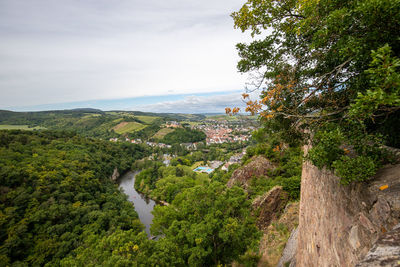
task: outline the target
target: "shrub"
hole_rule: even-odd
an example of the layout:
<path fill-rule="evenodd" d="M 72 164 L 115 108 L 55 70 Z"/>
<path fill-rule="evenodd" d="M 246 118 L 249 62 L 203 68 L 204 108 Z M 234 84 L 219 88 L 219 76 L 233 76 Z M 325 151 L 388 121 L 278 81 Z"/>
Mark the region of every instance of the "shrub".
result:
<path fill-rule="evenodd" d="M 331 169 L 332 163 L 340 158 L 345 152 L 340 147 L 344 139 L 342 132 L 337 128 L 330 131 L 329 130 L 321 131 L 316 134 L 314 138 L 313 147 L 308 153 L 307 158 L 316 166 L 320 169 L 325 166 Z"/>
<path fill-rule="evenodd" d="M 366 156 L 362 156 L 351 158 L 348 156 L 342 156 L 339 160 L 335 161 L 332 165 L 335 169 L 336 174 L 341 177 L 341 184 L 347 185 L 354 181 L 364 181 L 370 178 L 376 173 L 377 169 L 377 165 L 372 158 Z"/>

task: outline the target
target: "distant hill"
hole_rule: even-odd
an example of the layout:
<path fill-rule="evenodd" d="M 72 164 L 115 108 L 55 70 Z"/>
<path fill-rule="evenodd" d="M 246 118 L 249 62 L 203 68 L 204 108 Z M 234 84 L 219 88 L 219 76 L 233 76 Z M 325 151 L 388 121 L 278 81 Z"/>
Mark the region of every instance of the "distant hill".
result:
<path fill-rule="evenodd" d="M 0 129 L 23 129 L 27 130 L 40 129 L 62 130 L 73 131 L 85 136 L 98 137 L 104 138 L 117 137 L 121 135 L 132 135 L 143 138 L 154 135 L 159 129 L 161 124 L 167 121 L 202 121 L 206 116 L 199 114 L 167 113 L 157 113 L 134 111 L 121 111 L 117 110 L 109 111 L 103 111 L 98 109 L 86 108 L 77 108 L 79 109 L 30 112 L 16 112 L 5 110 L 0 110 Z"/>

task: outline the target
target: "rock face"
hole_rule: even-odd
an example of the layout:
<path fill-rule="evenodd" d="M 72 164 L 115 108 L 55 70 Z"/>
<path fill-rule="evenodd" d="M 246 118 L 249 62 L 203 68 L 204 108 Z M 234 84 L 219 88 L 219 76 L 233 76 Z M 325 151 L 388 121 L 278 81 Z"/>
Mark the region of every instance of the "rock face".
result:
<path fill-rule="evenodd" d="M 115 168 L 111 177 L 109 178 L 113 181 L 117 181 L 117 180 L 120 176 L 120 175 L 117 168 Z"/>
<path fill-rule="evenodd" d="M 293 267 L 297 265 L 295 260 L 297 247 L 298 229 L 299 228 L 295 228 L 292 232 L 287 242 L 284 250 L 282 254 L 282 256 L 277 265 L 277 267 L 282 267 L 287 266 L 288 262 L 289 264 L 290 262 L 289 267 Z"/>
<path fill-rule="evenodd" d="M 272 220 L 278 219 L 286 205 L 288 201 L 288 193 L 284 192 L 281 186 L 276 186 L 262 196 L 260 196 L 253 201 L 252 206 L 253 210 L 259 212 L 257 221 L 257 225 L 261 230 L 269 226 Z"/>
<path fill-rule="evenodd" d="M 400 222 L 400 164 L 388 166 L 379 171 L 375 177 L 368 183 L 358 183 L 344 186 L 339 183 L 339 178 L 326 170 L 321 170 L 306 161 L 303 165 L 302 175 L 298 243 L 296 258 L 297 266 L 354 266 L 365 256 L 377 240 L 386 232 Z"/>
<path fill-rule="evenodd" d="M 289 247 L 296 248 L 294 237 L 295 233 L 291 235 L 298 225 L 299 206 L 299 202 L 294 202 L 287 204 L 279 219 L 272 221 L 270 225 L 266 228 L 262 229 L 263 233 L 263 236 L 260 243 L 259 250 L 261 257 L 258 263 L 257 267 L 276 266 L 278 264 L 283 255 L 290 254 L 285 248 L 286 252 L 283 251 L 285 246 Z M 283 266 L 289 262 L 283 259 Z M 290 266 L 294 266 L 295 260 L 292 260 Z M 296 253 L 293 250 L 291 253 Z"/>
<path fill-rule="evenodd" d="M 388 232 L 378 239 L 378 240 L 362 261 L 355 266 L 357 267 L 365 267 L 392 266 L 390 267 L 400 266 L 400 223 L 392 231 Z"/>
<path fill-rule="evenodd" d="M 251 162 L 244 166 L 234 171 L 230 179 L 227 184 L 228 187 L 232 187 L 233 185 L 237 184 L 247 190 L 250 181 L 252 177 L 267 176 L 269 170 L 275 169 L 275 165 L 265 158 L 261 156 L 258 156 L 253 158 Z"/>

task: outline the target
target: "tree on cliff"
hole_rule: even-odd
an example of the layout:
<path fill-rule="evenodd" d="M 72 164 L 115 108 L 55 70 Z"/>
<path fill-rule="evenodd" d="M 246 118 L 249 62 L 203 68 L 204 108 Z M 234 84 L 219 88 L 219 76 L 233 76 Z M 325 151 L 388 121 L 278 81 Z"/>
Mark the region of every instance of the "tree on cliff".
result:
<path fill-rule="evenodd" d="M 239 11 L 232 14 L 235 26 L 243 31 L 249 30 L 254 39 L 250 44 L 239 43 L 237 47 L 241 59 L 238 64 L 239 71 L 243 73 L 250 72 L 254 78 L 247 90 L 262 89 L 261 100 L 249 100 L 247 94 L 242 94 L 248 105 L 247 111 L 260 114 L 270 131 L 279 133 L 285 143 L 301 137 L 301 128 L 306 128 L 321 132 L 320 138 L 315 139 L 315 145 L 321 144 L 327 150 L 327 144 L 322 141 L 331 138 L 323 135 L 334 130 L 339 133 L 336 139 L 343 139 L 345 143 L 353 145 L 359 156 L 370 157 L 375 164 L 374 169 L 379 165 L 376 161 L 376 149 L 369 148 L 364 144 L 376 144 L 376 136 L 380 133 L 388 145 L 400 146 L 398 126 L 400 122 L 400 44 L 399 40 L 400 18 L 400 0 L 248 0 Z M 330 167 L 336 161 L 341 160 L 345 152 L 336 155 L 331 163 L 323 162 Z M 335 142 L 336 149 L 343 142 Z M 365 145 L 359 147 L 360 142 Z"/>

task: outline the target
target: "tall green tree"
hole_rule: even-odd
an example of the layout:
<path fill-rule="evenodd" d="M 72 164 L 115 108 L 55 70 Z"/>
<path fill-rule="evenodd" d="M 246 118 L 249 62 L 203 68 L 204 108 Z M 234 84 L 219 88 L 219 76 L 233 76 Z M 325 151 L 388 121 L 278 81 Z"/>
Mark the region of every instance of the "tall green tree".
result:
<path fill-rule="evenodd" d="M 248 0 L 239 11 L 232 14 L 236 28 L 250 32 L 254 39 L 250 44 L 239 43 L 237 47 L 241 59 L 238 64 L 239 71 L 245 73 L 253 73 L 254 81 L 248 86 L 249 90 L 261 89 L 261 100 L 248 100 L 248 93 L 243 95 L 248 104 L 247 111 L 260 113 L 270 131 L 279 134 L 283 141 L 288 143 L 304 138 L 302 129 L 306 128 L 312 132 L 324 131 L 328 133 L 335 129 L 343 134 L 343 141 L 336 148 L 345 143 L 354 146 L 358 156 L 372 157 L 369 153 L 375 149 L 367 148 L 366 144 L 376 144 L 378 135 L 388 145 L 400 147 L 398 126 L 400 122 L 400 67 L 399 63 L 400 51 L 400 0 Z M 315 145 L 321 144 L 330 137 L 315 138 Z M 337 154 L 334 160 L 340 160 L 341 155 Z M 365 145 L 361 147 L 356 145 L 361 142 Z"/>
<path fill-rule="evenodd" d="M 374 70 L 369 71 L 373 57 L 372 50 L 377 50 L 386 45 L 391 52 L 392 57 L 399 57 L 400 51 L 399 33 L 400 23 L 400 0 L 394 0 L 276 0 L 248 0 L 239 11 L 232 14 L 236 27 L 244 31 L 249 30 L 255 40 L 249 44 L 240 43 L 237 46 L 241 59 L 238 64 L 239 72 L 256 72 L 259 79 L 255 80 L 253 85 L 263 90 L 261 104 L 265 105 L 263 115 L 281 122 L 282 126 L 293 126 L 300 121 L 310 124 L 316 121 L 329 120 L 343 117 L 358 95 L 376 87 L 376 77 L 370 75 Z M 389 116 L 394 114 L 399 108 L 398 102 L 378 103 L 382 110 L 390 111 Z M 391 68 L 393 72 L 398 73 L 399 69 L 388 62 L 379 62 L 375 59 L 374 68 Z M 387 92 L 399 87 L 398 81 L 390 83 L 380 83 L 378 86 Z M 391 53 L 386 50 L 387 56 Z"/>
<path fill-rule="evenodd" d="M 186 265 L 193 266 L 211 266 L 221 264 L 228 264 L 237 259 L 249 248 L 257 242 L 260 235 L 255 225 L 254 219 L 250 215 L 250 204 L 245 193 L 241 188 L 235 187 L 227 189 L 225 185 L 220 183 L 215 182 L 205 186 L 197 186 L 188 189 L 177 195 L 171 205 L 162 207 L 156 206 L 154 212 L 155 217 L 153 221 L 152 230 L 155 234 L 160 234 L 165 235 L 165 238 L 177 246 Z"/>
<path fill-rule="evenodd" d="M 62 259 L 69 256 L 74 258 L 76 249 L 93 239 L 101 240 L 118 230 L 130 231 L 132 235 L 138 234 L 144 227 L 140 222 L 133 206 L 119 190 L 116 184 L 111 181 L 110 176 L 116 167 L 121 171 L 128 169 L 134 159 L 138 159 L 148 154 L 142 147 L 130 144 L 122 145 L 106 141 L 83 138 L 70 133 L 47 131 L 36 132 L 22 131 L 0 131 L 0 266 L 59 266 Z"/>

